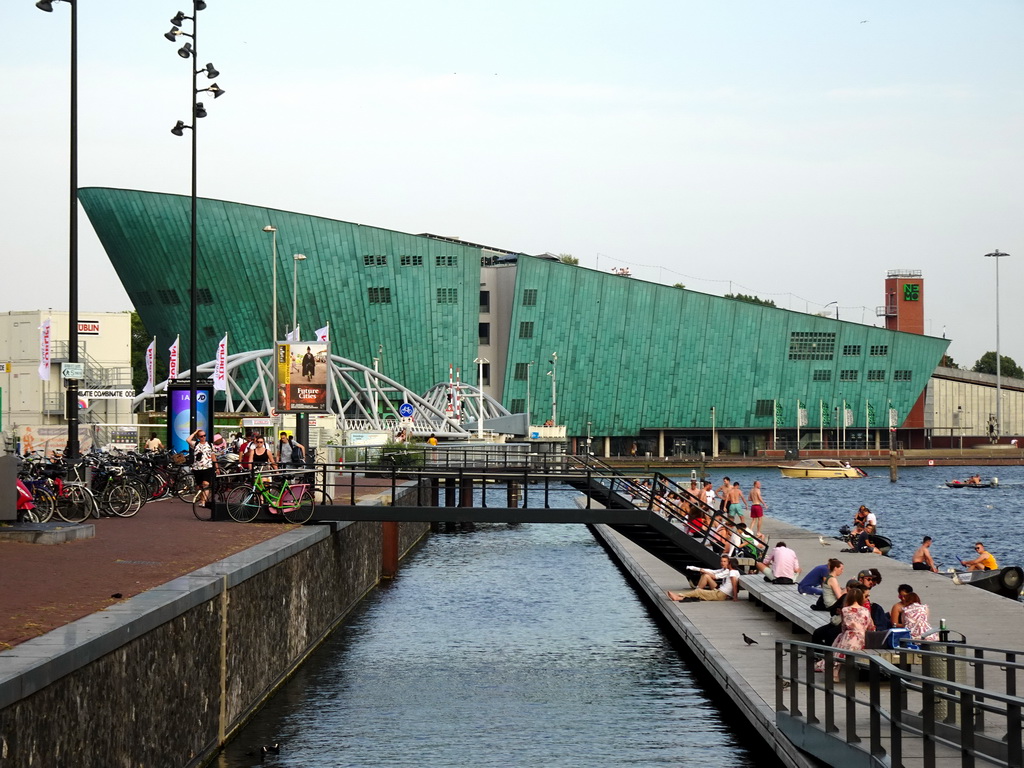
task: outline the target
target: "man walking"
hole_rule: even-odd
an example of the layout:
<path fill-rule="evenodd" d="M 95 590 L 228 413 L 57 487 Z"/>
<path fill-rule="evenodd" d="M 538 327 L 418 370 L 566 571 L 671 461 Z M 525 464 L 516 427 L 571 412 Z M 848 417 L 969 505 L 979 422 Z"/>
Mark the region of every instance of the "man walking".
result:
<path fill-rule="evenodd" d="M 750 508 L 751 526 L 755 534 L 760 538 L 762 534 L 762 522 L 765 504 L 763 498 L 761 490 L 761 485 L 759 480 L 755 480 L 749 497 L 750 503 Z"/>

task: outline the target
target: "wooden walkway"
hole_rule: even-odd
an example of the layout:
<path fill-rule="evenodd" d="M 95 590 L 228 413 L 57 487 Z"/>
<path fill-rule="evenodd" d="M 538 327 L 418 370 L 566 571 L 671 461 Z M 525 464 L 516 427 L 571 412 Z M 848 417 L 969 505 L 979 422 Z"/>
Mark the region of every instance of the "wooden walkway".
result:
<path fill-rule="evenodd" d="M 775 641 L 783 640 L 809 641 L 809 635 L 796 631 L 790 621 L 765 611 L 742 592 L 740 602 L 676 603 L 669 600 L 664 592 L 690 588 L 685 576 L 604 526 L 594 527 L 635 579 L 657 610 L 661 612 L 711 675 L 788 766 L 813 766 L 821 764 L 795 747 L 776 725 Z M 909 564 L 876 555 L 839 552 L 845 545 L 833 538 L 823 547 L 817 534 L 766 517 L 763 531 L 771 538 L 770 547 L 780 539 L 797 552 L 804 573 L 834 556 L 845 562 L 844 578 L 854 578 L 861 569 L 875 567 L 882 573 L 882 583 L 872 590 L 871 598 L 888 610 L 896 600 L 897 585 L 909 583 L 930 608 L 933 625 L 937 627 L 942 617 L 950 628 L 966 634 L 969 644 L 1024 651 L 1024 605 L 973 587 L 955 585 L 949 578 L 912 569 Z M 922 741 L 904 738 L 903 765 L 924 765 Z M 961 765 L 959 752 L 938 748 L 936 766 Z M 986 676 L 986 687 L 991 690 L 1002 689 L 997 675 Z M 858 717 L 858 728 L 867 733 L 867 710 Z M 745 645 L 743 633 L 757 641 L 757 645 Z M 821 613 L 820 624 L 824 624 L 828 614 Z M 787 588 L 796 594 L 796 585 Z M 806 595 L 808 605 L 814 599 Z"/>

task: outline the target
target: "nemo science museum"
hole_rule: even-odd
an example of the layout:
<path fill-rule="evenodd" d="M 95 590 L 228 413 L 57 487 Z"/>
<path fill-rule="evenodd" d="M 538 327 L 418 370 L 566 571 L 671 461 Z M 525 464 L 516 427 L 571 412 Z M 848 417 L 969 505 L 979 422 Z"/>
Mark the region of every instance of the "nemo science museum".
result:
<path fill-rule="evenodd" d="M 924 285 L 919 272 L 891 272 L 887 277 L 883 328 L 715 296 L 566 264 L 549 255 L 532 255 L 429 234 L 415 234 L 252 205 L 200 198 L 198 204 L 197 334 L 200 363 L 212 358 L 217 342 L 227 330 L 233 351 L 271 348 L 275 254 L 280 337 L 291 324 L 293 291 L 302 340 L 329 322 L 332 352 L 370 367 L 375 360 L 385 374 L 418 394 L 448 379 L 450 367 L 461 370 L 463 380 L 475 385 L 481 373 L 484 390 L 513 413 L 529 413 L 531 425 L 555 418 L 576 450 L 589 438 L 594 452 L 603 455 L 753 454 L 767 450 L 887 450 L 894 444 L 921 448 L 925 389 L 949 342 L 923 335 Z M 79 198 L 136 310 L 162 350 L 190 333 L 190 197 L 114 188 L 83 188 Z M 300 265 L 293 254 L 307 255 Z"/>

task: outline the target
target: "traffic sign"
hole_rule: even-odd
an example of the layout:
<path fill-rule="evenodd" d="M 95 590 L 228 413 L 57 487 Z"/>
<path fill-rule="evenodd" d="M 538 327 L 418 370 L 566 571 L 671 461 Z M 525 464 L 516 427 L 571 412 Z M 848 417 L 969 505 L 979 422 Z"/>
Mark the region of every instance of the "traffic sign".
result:
<path fill-rule="evenodd" d="M 414 410 L 413 406 L 409 403 L 403 403 L 399 409 L 399 415 L 404 418 L 410 418 L 414 415 Z"/>
<path fill-rule="evenodd" d="M 65 362 L 61 364 L 61 374 L 64 379 L 80 380 L 84 378 L 84 363 L 75 363 Z"/>

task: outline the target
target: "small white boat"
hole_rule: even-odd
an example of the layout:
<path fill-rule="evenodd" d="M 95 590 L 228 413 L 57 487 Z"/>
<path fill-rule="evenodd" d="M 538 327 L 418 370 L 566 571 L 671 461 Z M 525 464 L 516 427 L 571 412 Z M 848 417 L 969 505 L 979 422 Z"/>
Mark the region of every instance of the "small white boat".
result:
<path fill-rule="evenodd" d="M 858 468 L 850 466 L 848 463 L 831 459 L 807 459 L 792 465 L 783 465 L 779 467 L 783 477 L 802 478 L 854 478 L 865 477 L 866 473 Z"/>

